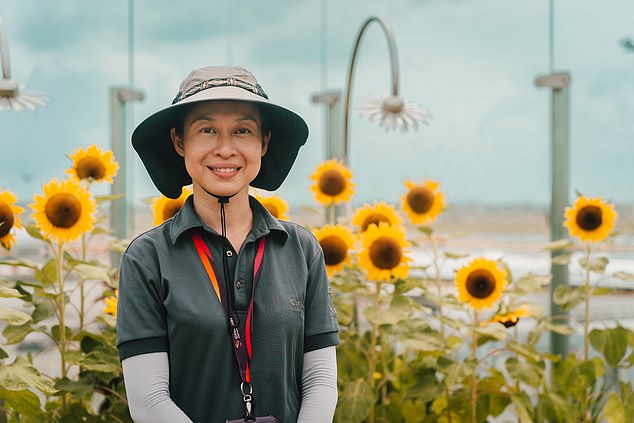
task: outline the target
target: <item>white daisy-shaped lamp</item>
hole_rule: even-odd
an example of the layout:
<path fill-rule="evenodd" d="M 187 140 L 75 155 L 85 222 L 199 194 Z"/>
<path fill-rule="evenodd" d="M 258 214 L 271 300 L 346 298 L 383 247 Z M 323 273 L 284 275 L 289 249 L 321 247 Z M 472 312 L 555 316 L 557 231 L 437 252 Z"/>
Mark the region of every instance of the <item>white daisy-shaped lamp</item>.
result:
<path fill-rule="evenodd" d="M 43 106 L 47 104 L 47 98 L 41 93 L 30 91 L 21 86 L 11 79 L 10 72 L 10 64 L 7 38 L 4 31 L 3 21 L 0 16 L 0 56 L 2 67 L 2 79 L 0 79 L 0 111 L 7 110 L 14 110 L 18 112 L 25 110 L 23 109 L 35 110 L 36 106 Z"/>
<path fill-rule="evenodd" d="M 362 37 L 369 25 L 373 22 L 377 22 L 383 30 L 387 39 L 391 62 L 392 87 L 391 94 L 369 96 L 359 107 L 362 115 L 368 116 L 371 121 L 377 121 L 387 129 L 399 129 L 403 131 L 413 128 L 417 129 L 419 123 L 427 124 L 430 117 L 429 111 L 420 106 L 399 96 L 398 89 L 398 61 L 395 40 L 390 26 L 383 18 L 372 16 L 365 20 L 356 36 L 348 74 L 345 98 L 344 111 L 343 152 L 345 162 L 348 163 L 349 125 L 349 114 L 352 79 L 357 54 Z"/>

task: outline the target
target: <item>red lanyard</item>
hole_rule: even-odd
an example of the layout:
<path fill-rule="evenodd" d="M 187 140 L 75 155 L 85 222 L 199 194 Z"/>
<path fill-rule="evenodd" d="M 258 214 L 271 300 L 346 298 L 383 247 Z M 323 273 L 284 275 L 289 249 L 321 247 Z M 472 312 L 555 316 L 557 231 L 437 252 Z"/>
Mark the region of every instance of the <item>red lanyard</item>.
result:
<path fill-rule="evenodd" d="M 254 260 L 252 290 L 250 303 L 247 314 L 247 318 L 245 326 L 245 342 L 242 342 L 242 337 L 240 333 L 238 321 L 233 302 L 228 300 L 229 296 L 227 291 L 233 288 L 229 282 L 224 280 L 224 284 L 219 284 L 218 279 L 214 270 L 214 260 L 208 247 L 199 233 L 193 233 L 192 237 L 197 251 L 219 301 L 222 304 L 228 319 L 230 329 L 231 341 L 240 370 L 242 381 L 250 384 L 251 378 L 249 366 L 249 362 L 252 357 L 253 310 L 255 289 L 261 273 L 261 267 L 264 251 L 265 241 L 263 237 L 259 239 Z"/>

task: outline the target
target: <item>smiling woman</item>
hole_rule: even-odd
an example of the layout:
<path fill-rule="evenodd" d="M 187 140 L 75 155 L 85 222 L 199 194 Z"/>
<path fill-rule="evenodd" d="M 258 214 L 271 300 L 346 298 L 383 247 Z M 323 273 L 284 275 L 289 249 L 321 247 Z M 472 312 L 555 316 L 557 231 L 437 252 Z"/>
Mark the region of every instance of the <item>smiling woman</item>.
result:
<path fill-rule="evenodd" d="M 243 68 L 214 66 L 193 70 L 181 85 L 173 105 L 146 118 L 133 132 L 132 142 L 159 191 L 173 202 L 171 208 L 163 207 L 162 218 L 172 217 L 134 240 L 122 256 L 117 306 L 117 344 L 122 362 L 131 415 L 135 420 L 152 422 L 193 421 L 249 421 L 276 422 L 331 422 L 337 398 L 335 345 L 339 342 L 337 318 L 331 303 L 325 259 L 319 243 L 311 233 L 297 224 L 281 220 L 281 207 L 276 208 L 277 217 L 248 193 L 250 186 L 273 191 L 285 180 L 300 147 L 307 141 L 308 127 L 301 116 L 270 101 L 252 74 Z M 184 186 L 191 184 L 193 193 L 180 205 Z"/>

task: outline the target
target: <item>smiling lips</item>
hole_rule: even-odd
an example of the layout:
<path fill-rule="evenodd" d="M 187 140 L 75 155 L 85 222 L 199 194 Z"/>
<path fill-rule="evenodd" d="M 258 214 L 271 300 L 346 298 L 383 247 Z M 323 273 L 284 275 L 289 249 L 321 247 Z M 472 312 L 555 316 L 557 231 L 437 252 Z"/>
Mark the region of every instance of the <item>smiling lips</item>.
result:
<path fill-rule="evenodd" d="M 239 167 L 207 167 L 214 173 L 224 177 L 231 176 L 235 175 L 241 168 Z"/>

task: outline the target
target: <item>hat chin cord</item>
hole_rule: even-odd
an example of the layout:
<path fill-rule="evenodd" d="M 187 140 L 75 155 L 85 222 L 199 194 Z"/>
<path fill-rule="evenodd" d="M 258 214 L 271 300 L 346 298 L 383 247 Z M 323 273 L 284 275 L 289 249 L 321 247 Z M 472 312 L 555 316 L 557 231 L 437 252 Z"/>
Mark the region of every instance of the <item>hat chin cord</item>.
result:
<path fill-rule="evenodd" d="M 232 303 L 234 302 L 234 298 L 233 289 L 231 289 L 232 283 L 230 283 L 229 278 L 227 251 L 229 251 L 229 241 L 226 232 L 226 222 L 225 209 L 224 205 L 229 202 L 230 199 L 238 193 L 227 196 L 219 196 L 210 192 L 203 188 L 206 193 L 216 198 L 220 206 L 221 233 L 223 240 L 223 252 L 222 256 L 223 264 L 223 272 L 226 290 Z M 239 323 L 237 315 L 234 317 L 239 325 Z"/>

